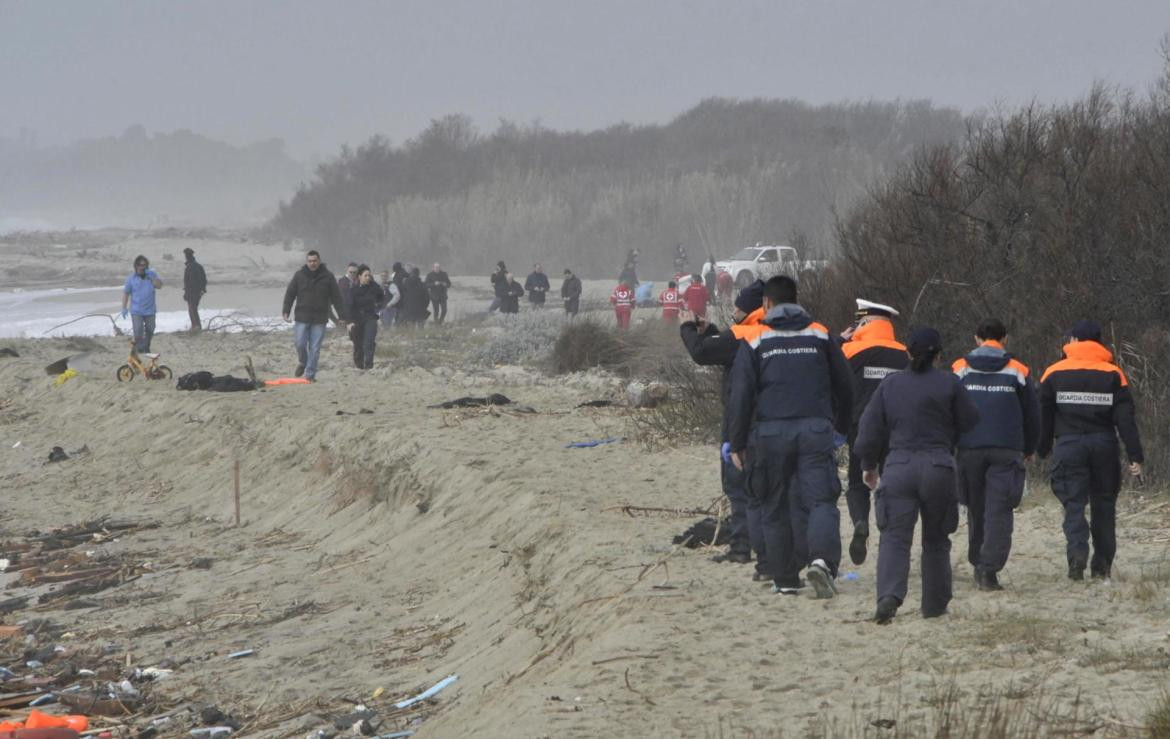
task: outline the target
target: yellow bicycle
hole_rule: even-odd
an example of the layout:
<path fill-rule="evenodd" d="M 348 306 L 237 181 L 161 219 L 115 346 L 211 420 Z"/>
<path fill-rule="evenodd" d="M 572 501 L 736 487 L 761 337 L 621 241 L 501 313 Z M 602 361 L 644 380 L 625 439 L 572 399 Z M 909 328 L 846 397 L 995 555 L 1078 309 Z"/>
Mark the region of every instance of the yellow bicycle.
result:
<path fill-rule="evenodd" d="M 132 338 L 129 342 L 130 346 L 130 353 L 127 363 L 119 367 L 116 373 L 117 380 L 121 382 L 129 382 L 139 375 L 149 380 L 170 380 L 173 376 L 172 370 L 165 365 L 158 364 L 160 353 L 145 353 L 141 356 L 148 359 L 150 363 L 144 364 L 136 348 L 135 342 Z"/>

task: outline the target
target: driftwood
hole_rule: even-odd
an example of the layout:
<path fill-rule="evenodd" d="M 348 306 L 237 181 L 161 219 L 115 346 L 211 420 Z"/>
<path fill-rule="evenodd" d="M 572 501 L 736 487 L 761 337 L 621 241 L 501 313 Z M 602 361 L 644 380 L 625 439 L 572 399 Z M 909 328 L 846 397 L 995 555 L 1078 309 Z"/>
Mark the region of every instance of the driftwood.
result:
<path fill-rule="evenodd" d="M 94 318 L 103 317 L 109 319 L 112 325 L 115 336 L 121 336 L 125 335 L 121 328 L 117 324 L 113 315 L 97 313 L 93 314 L 86 314 L 55 326 L 43 332 L 43 335 L 47 335 L 56 330 L 88 318 Z"/>

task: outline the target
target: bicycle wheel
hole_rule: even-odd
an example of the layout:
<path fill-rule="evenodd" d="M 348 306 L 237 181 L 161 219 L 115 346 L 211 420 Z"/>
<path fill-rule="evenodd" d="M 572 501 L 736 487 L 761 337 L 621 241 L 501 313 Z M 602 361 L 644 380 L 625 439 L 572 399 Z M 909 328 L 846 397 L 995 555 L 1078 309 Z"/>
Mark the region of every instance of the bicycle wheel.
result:
<path fill-rule="evenodd" d="M 155 368 L 155 379 L 161 379 L 170 380 L 173 376 L 172 370 L 167 365 L 160 365 Z"/>
<path fill-rule="evenodd" d="M 128 364 L 124 364 L 117 369 L 116 373 L 116 377 L 119 382 L 128 382 L 132 380 L 134 376 L 134 371 Z"/>

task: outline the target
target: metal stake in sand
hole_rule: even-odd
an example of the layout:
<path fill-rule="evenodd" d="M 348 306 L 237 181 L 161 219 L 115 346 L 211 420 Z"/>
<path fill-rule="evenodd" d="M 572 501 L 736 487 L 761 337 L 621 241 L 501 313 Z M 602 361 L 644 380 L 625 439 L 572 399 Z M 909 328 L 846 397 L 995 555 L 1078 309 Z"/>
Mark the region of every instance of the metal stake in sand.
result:
<path fill-rule="evenodd" d="M 240 463 L 238 459 L 234 461 L 234 495 L 235 517 L 235 527 L 240 526 Z"/>

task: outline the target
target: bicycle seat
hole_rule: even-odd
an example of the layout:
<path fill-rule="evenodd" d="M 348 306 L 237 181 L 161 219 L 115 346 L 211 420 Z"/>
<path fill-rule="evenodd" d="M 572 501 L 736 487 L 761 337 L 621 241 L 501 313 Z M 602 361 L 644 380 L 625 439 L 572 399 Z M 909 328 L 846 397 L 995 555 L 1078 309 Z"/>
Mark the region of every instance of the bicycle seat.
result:
<path fill-rule="evenodd" d="M 160 353 L 142 353 L 141 356 L 151 360 L 155 360 L 160 357 Z"/>

